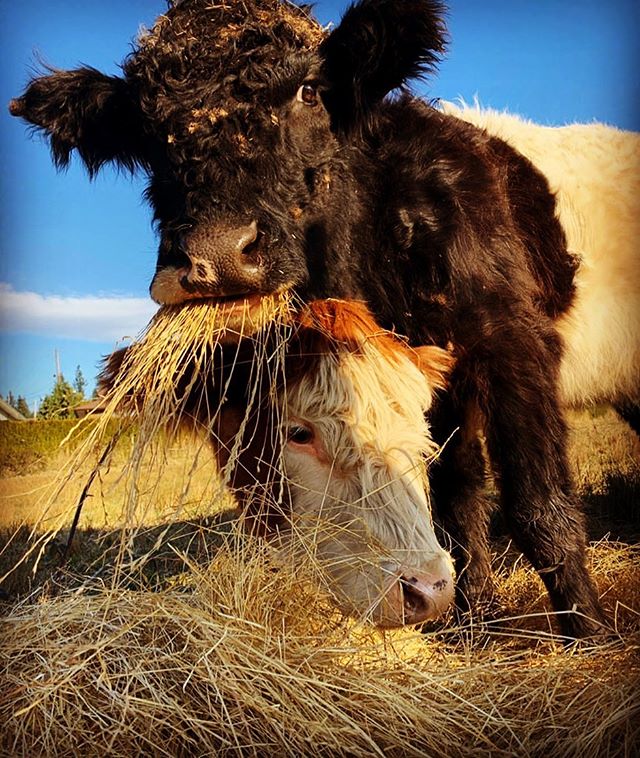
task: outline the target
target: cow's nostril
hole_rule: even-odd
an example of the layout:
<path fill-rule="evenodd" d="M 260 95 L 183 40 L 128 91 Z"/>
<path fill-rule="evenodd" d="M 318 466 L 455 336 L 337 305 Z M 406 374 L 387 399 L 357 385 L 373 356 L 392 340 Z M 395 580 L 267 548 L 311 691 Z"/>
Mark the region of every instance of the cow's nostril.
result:
<path fill-rule="evenodd" d="M 259 232 L 258 231 L 257 223 L 254 219 L 250 224 L 235 230 L 236 238 L 236 249 L 238 252 L 242 252 L 253 244 L 257 240 Z M 234 234 L 232 230 L 230 234 Z"/>
<path fill-rule="evenodd" d="M 247 244 L 242 250 L 242 255 L 246 258 L 256 258 L 261 242 L 264 236 L 262 232 L 258 230 L 255 239 Z"/>
<path fill-rule="evenodd" d="M 262 232 L 258 229 L 257 223 L 254 219 L 249 225 L 237 230 L 238 235 L 235 246 L 235 265 L 238 275 L 244 280 L 246 285 L 252 286 L 256 280 L 260 275 L 262 261 L 259 253 L 261 241 L 263 236 Z"/>
<path fill-rule="evenodd" d="M 428 599 L 422 591 L 417 587 L 418 581 L 415 577 L 411 577 L 407 578 L 403 576 L 399 579 L 402 590 L 404 611 L 407 620 L 413 618 L 421 614 L 426 610 L 429 603 Z"/>

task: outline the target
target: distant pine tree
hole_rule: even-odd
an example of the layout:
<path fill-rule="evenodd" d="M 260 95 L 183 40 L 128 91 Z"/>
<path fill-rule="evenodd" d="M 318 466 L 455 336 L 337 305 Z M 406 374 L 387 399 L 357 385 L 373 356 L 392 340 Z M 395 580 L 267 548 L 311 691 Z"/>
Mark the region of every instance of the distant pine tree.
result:
<path fill-rule="evenodd" d="M 48 419 L 49 418 L 69 418 L 73 416 L 73 407 L 78 403 L 82 401 L 83 396 L 79 393 L 60 375 L 55 384 L 52 392 L 43 399 L 38 412 L 38 418 Z"/>
<path fill-rule="evenodd" d="M 28 405 L 25 398 L 19 394 L 16 405 L 16 409 L 26 418 L 32 418 L 33 414 Z"/>
<path fill-rule="evenodd" d="M 85 389 L 87 383 L 83 375 L 80 365 L 77 365 L 73 384 L 73 388 L 80 397 L 80 400 L 84 399 L 85 395 L 84 393 Z"/>

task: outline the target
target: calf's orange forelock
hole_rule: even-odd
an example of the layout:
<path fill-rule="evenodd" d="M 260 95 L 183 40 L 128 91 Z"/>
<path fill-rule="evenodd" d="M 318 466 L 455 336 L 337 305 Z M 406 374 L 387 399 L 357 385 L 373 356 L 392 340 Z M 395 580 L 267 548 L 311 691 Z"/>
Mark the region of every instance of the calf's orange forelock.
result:
<path fill-rule="evenodd" d="M 325 299 L 311 302 L 296 318 L 299 327 L 298 336 L 302 354 L 311 361 L 335 351 L 337 344 L 355 354 L 361 353 L 364 344 L 369 343 L 387 360 L 394 361 L 403 356 L 409 359 L 425 376 L 434 389 L 444 389 L 455 360 L 451 352 L 434 345 L 429 345 L 413 348 L 401 337 L 395 333 L 379 326 L 364 302 L 353 300 Z M 310 366 L 306 362 L 305 371 Z"/>

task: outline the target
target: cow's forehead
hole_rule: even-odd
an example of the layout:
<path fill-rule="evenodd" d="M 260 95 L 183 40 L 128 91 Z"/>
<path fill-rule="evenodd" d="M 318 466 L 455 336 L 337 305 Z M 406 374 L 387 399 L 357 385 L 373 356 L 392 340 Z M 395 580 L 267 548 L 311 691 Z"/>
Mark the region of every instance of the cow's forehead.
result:
<path fill-rule="evenodd" d="M 400 449 L 414 457 L 431 451 L 432 444 L 425 413 L 430 408 L 433 397 L 434 386 L 427 373 L 419 368 L 414 353 L 403 340 L 379 326 L 363 302 L 329 299 L 312 302 L 297 316 L 299 327 L 295 337 L 298 342 L 289 357 L 286 405 L 289 414 L 319 427 L 325 448 L 337 465 L 358 465 L 372 452 L 379 458 L 386 458 L 389 451 Z"/>
<path fill-rule="evenodd" d="M 125 72 L 132 76 L 140 76 L 180 88 L 186 83 L 225 89 L 240 78 L 249 90 L 264 77 L 264 69 L 297 52 L 310 52 L 318 47 L 325 35 L 323 29 L 308 11 L 291 3 L 274 0 L 184 0 L 173 5 L 166 14 L 158 18 L 151 29 L 140 33 L 137 47 L 125 65 Z"/>
<path fill-rule="evenodd" d="M 224 167 L 230 161 L 232 170 L 236 161 L 249 161 L 261 154 L 272 155 L 279 126 L 277 106 L 291 99 L 310 68 L 316 64 L 316 50 L 326 33 L 306 10 L 291 3 L 273 0 L 184 0 L 175 4 L 148 30 L 141 33 L 136 48 L 126 61 L 123 70 L 137 97 L 149 128 L 164 145 L 173 164 L 184 168 L 187 162 Z M 212 181 L 207 172 L 203 180 Z"/>
<path fill-rule="evenodd" d="M 432 400 L 432 390 L 425 377 L 408 357 L 401 352 L 393 357 L 383 353 L 368 343 L 358 354 L 347 351 L 333 355 L 329 353 L 317 356 L 315 371 L 306 373 L 287 393 L 287 407 L 290 414 L 317 427 L 328 453 L 337 469 L 346 470 L 361 466 L 364 459 L 390 462 L 389 457 L 401 451 L 412 459 L 431 452 L 433 445 L 425 417 Z"/>

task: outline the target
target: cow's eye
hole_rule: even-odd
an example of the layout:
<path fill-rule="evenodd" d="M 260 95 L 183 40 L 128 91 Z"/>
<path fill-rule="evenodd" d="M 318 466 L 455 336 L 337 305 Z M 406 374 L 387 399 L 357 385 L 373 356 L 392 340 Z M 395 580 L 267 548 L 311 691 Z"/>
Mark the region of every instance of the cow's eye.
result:
<path fill-rule="evenodd" d="M 309 427 L 298 424 L 290 426 L 287 432 L 287 440 L 296 444 L 303 445 L 311 443 L 314 438 L 313 430 Z"/>
<path fill-rule="evenodd" d="M 297 101 L 304 103 L 306 105 L 313 107 L 319 103 L 317 90 L 312 84 L 303 84 L 299 89 L 296 96 Z"/>

